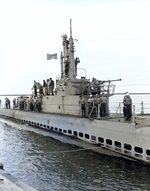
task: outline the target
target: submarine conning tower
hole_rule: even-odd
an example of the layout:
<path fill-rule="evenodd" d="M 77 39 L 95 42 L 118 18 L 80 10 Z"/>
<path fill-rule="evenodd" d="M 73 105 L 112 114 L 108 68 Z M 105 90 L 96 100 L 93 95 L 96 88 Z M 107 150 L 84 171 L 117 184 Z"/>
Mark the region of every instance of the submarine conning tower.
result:
<path fill-rule="evenodd" d="M 63 47 L 63 53 L 62 51 L 60 56 L 61 66 L 61 78 L 58 83 L 56 88 L 57 92 L 57 93 L 61 90 L 66 95 L 89 95 L 90 93 L 90 80 L 85 77 L 81 77 L 81 79 L 78 79 L 76 78 L 77 74 L 77 66 L 80 62 L 79 58 L 75 58 L 74 53 L 75 51 L 74 40 L 72 37 L 72 21 L 70 18 L 70 36 L 69 40 L 68 37 L 65 33 L 61 36 L 63 41 L 62 43 Z"/>
<path fill-rule="evenodd" d="M 81 79 L 77 78 L 77 66 L 80 62 L 79 58 L 75 58 L 74 54 L 75 50 L 74 41 L 72 37 L 72 21 L 70 18 L 70 36 L 69 40 L 66 34 L 61 35 L 62 41 L 63 49 L 60 56 L 61 73 L 61 77 L 56 79 L 56 87 L 54 96 L 43 96 L 42 101 L 42 108 L 43 112 L 47 113 L 51 113 L 62 114 L 78 116 L 81 108 L 80 102 L 80 98 L 81 94 L 84 98 L 86 107 L 86 118 L 88 115 L 89 108 L 88 103 L 88 99 L 92 99 L 93 103 L 93 107 L 95 107 L 95 101 L 93 101 L 95 98 L 98 99 L 105 93 L 105 94 L 108 99 L 107 104 L 106 115 L 109 115 L 109 96 L 113 95 L 114 93 L 115 86 L 111 84 L 112 80 L 104 81 L 100 80 L 100 81 L 94 79 L 94 81 L 90 82 L 90 79 L 86 79 L 86 77 L 82 76 Z"/>

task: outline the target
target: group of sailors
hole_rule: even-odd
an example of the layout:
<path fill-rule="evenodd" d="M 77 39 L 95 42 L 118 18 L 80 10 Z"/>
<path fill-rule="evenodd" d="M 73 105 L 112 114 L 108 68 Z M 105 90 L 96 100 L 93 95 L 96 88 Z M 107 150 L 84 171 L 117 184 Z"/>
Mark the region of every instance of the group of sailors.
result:
<path fill-rule="evenodd" d="M 30 97 L 23 97 L 23 96 L 16 98 L 13 99 L 13 109 L 23 110 L 28 111 L 37 111 L 41 112 L 42 110 L 42 96 L 45 95 L 54 95 L 53 91 L 54 87 L 54 82 L 51 77 L 50 79 L 47 79 L 47 81 L 43 80 L 43 86 L 38 82 L 34 81 L 33 90 L 34 88 L 34 95 Z M 109 115 L 108 101 L 108 97 L 103 92 L 102 94 L 90 95 L 87 101 L 88 102 L 85 102 L 85 98 L 82 96 L 80 96 L 80 100 L 79 103 L 81 107 L 80 111 L 81 116 L 84 117 L 94 118 L 103 117 Z M 123 110 L 124 118 L 129 121 L 131 120 L 132 114 L 132 100 L 128 92 L 125 92 L 125 95 L 123 99 Z M 10 109 L 10 101 L 6 96 L 5 101 L 5 107 L 6 109 Z M 94 78 L 92 83 L 96 83 Z M 37 95 L 38 91 L 37 91 L 39 88 L 39 95 Z M 0 103 L 1 105 L 1 101 L 0 99 Z"/>
<path fill-rule="evenodd" d="M 108 106 L 108 99 L 105 94 L 104 92 L 101 96 L 101 94 L 94 96 L 90 96 L 86 104 L 84 97 L 82 96 L 80 96 L 80 100 L 79 103 L 81 107 L 80 112 L 81 112 L 81 116 L 84 117 L 88 116 L 89 118 L 93 118 L 107 117 L 105 116 L 109 115 Z M 123 112 L 125 120 L 130 121 L 132 116 L 132 100 L 128 92 L 125 92 L 125 95 L 123 99 Z"/>
<path fill-rule="evenodd" d="M 107 114 L 107 105 L 108 99 L 105 94 L 104 92 L 102 95 L 98 94 L 94 96 L 90 96 L 87 101 L 87 102 L 86 104 L 85 100 L 83 96 L 80 96 L 80 98 L 79 103 L 81 107 L 81 115 L 82 117 L 86 117 L 87 114 L 89 118 L 105 117 Z"/>
<path fill-rule="evenodd" d="M 33 111 L 37 112 L 35 111 L 41 112 L 42 108 L 42 100 L 40 96 L 36 96 L 26 97 L 21 96 L 21 97 L 16 98 L 18 99 L 14 98 L 13 101 L 13 109 L 23 110 L 28 111 Z"/>
<path fill-rule="evenodd" d="M 54 80 L 53 82 L 52 78 L 50 78 L 46 80 L 43 80 L 43 85 L 40 84 L 40 82 L 37 82 L 34 80 L 33 88 L 31 89 L 35 92 L 33 92 L 33 96 L 29 97 L 23 97 L 23 96 L 16 98 L 13 99 L 13 109 L 23 110 L 28 111 L 39 111 L 39 113 L 42 109 L 42 96 L 45 95 L 54 95 L 53 91 L 54 89 Z M 5 107 L 6 109 L 10 109 L 10 101 L 6 96 L 5 101 Z M 0 103 L 1 105 L 1 101 Z"/>
<path fill-rule="evenodd" d="M 54 80 L 53 82 L 52 78 L 50 78 L 46 80 L 43 80 L 43 84 L 42 86 L 40 82 L 37 82 L 34 80 L 33 88 L 31 89 L 35 92 L 33 92 L 36 97 L 39 92 L 40 97 L 41 96 L 54 95 L 53 90 L 54 92 Z"/>
<path fill-rule="evenodd" d="M 28 111 L 33 111 L 37 112 L 35 111 L 41 112 L 42 110 L 42 98 L 40 96 L 36 96 L 26 97 L 20 96 L 22 97 L 14 98 L 12 102 L 13 102 L 13 109 Z M 6 96 L 5 101 L 5 107 L 6 109 L 10 109 L 11 108 L 10 105 L 11 104 L 10 99 L 9 100 Z M 0 103 L 1 105 L 1 101 Z"/>

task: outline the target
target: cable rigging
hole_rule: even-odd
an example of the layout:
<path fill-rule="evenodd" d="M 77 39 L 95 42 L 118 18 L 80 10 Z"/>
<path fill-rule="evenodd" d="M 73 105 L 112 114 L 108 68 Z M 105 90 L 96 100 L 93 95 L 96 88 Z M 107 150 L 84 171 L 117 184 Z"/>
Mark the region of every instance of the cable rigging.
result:
<path fill-rule="evenodd" d="M 74 39 L 77 41 L 115 41 L 128 40 L 150 40 L 150 38 L 119 38 L 117 39 Z"/>

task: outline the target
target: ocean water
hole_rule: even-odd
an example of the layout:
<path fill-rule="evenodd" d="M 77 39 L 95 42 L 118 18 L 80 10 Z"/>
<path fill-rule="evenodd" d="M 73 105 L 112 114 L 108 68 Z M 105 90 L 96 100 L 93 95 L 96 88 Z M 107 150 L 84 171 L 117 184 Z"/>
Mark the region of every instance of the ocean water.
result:
<path fill-rule="evenodd" d="M 150 190 L 150 167 L 126 160 L 121 158 L 117 158 L 99 154 L 89 150 L 83 150 L 79 147 L 74 145 L 72 141 L 68 139 L 68 137 L 44 130 L 33 127 L 25 124 L 17 123 L 14 121 L 10 121 L 7 119 L 0 119 L 0 162 L 4 164 L 5 172 L 9 173 L 27 184 L 41 191 L 71 191 L 69 190 L 76 191 L 94 191 L 108 191 L 112 190 L 123 191 L 137 191 Z"/>

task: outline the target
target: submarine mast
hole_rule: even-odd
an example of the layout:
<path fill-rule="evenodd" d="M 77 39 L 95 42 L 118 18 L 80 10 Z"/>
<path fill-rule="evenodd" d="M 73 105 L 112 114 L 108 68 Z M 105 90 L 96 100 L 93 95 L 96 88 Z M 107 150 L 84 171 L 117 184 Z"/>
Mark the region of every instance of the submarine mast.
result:
<path fill-rule="evenodd" d="M 70 18 L 70 37 L 68 41 L 67 37 L 68 38 L 66 34 L 65 34 L 61 36 L 63 39 L 63 53 L 61 55 L 61 66 L 62 64 L 61 71 L 62 77 L 63 77 L 67 76 L 69 79 L 73 79 L 76 78 L 76 70 L 75 66 L 74 51 L 75 51 L 74 48 L 74 41 L 72 37 L 72 21 Z"/>

